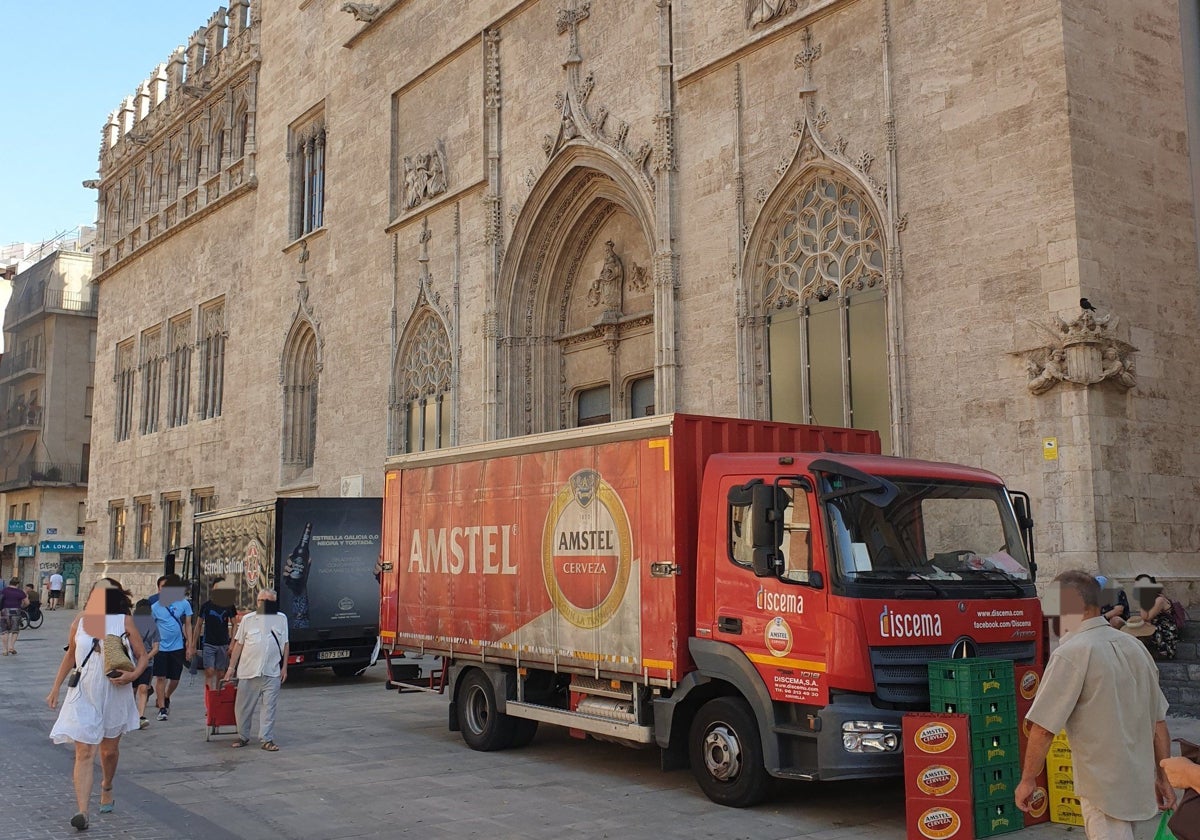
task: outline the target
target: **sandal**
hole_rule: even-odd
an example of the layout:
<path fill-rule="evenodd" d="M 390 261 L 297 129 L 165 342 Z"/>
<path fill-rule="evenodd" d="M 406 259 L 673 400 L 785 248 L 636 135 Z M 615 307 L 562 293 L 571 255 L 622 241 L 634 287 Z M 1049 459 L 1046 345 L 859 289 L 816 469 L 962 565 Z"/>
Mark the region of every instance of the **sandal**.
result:
<path fill-rule="evenodd" d="M 261 745 L 261 749 L 265 751 L 271 751 L 269 752 L 279 751 L 279 747 L 272 741 L 266 741 Z"/>
<path fill-rule="evenodd" d="M 99 813 L 112 813 L 115 805 L 115 798 L 107 803 L 102 801 L 100 802 L 99 809 Z M 112 793 L 112 786 L 106 788 L 102 786 L 101 789 L 102 792 L 101 797 L 102 800 L 103 793 L 106 792 Z"/>
<path fill-rule="evenodd" d="M 230 745 L 234 748 L 241 748 L 247 746 L 249 743 L 249 739 L 246 738 L 238 737 L 236 741 Z"/>

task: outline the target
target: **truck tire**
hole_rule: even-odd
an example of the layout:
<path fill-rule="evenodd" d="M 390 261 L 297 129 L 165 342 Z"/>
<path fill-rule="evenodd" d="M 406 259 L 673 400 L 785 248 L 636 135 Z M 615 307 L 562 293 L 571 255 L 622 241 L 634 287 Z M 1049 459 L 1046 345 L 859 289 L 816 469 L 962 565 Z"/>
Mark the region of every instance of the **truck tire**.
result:
<path fill-rule="evenodd" d="M 537 733 L 539 721 L 526 719 L 519 718 L 513 718 L 513 734 L 510 746 L 516 748 L 527 746 L 533 739 Z"/>
<path fill-rule="evenodd" d="M 741 697 L 718 697 L 701 707 L 692 722 L 689 733 L 689 755 L 693 773 L 701 789 L 712 801 L 726 806 L 742 808 L 758 804 L 766 798 L 771 788 L 771 779 L 764 766 L 762 750 L 757 722 L 749 705 Z"/>
<path fill-rule="evenodd" d="M 471 749 L 479 751 L 492 751 L 504 749 L 511 745 L 515 734 L 515 719 L 498 711 L 494 688 L 491 681 L 485 673 L 472 668 L 463 678 L 457 695 L 457 715 L 463 739 Z"/>

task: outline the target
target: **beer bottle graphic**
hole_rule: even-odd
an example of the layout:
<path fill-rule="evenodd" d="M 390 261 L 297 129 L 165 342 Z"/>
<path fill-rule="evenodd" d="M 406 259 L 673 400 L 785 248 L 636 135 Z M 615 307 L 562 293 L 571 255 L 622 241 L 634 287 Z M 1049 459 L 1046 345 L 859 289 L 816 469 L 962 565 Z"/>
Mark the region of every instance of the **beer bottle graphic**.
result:
<path fill-rule="evenodd" d="M 292 594 L 293 623 L 297 627 L 307 627 L 309 622 L 309 607 L 307 591 L 308 574 L 311 567 L 310 547 L 312 523 L 308 522 L 299 541 L 288 557 L 283 569 L 284 581 Z"/>
<path fill-rule="evenodd" d="M 884 637 L 890 637 L 892 628 L 892 617 L 887 606 L 885 605 L 880 615 L 880 634 Z"/>

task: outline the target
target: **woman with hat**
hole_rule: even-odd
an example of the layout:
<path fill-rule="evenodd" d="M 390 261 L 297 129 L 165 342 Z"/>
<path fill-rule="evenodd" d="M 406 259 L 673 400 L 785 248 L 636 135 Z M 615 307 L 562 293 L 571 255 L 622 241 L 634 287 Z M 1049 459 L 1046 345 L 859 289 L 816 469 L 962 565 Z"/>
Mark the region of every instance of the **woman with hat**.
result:
<path fill-rule="evenodd" d="M 1136 635 L 1146 638 L 1148 647 L 1155 658 L 1170 660 L 1175 658 L 1177 644 L 1179 640 L 1179 630 L 1172 609 L 1171 601 L 1153 575 L 1142 573 L 1135 578 L 1135 589 L 1149 590 L 1154 593 L 1153 604 L 1147 609 L 1143 607 L 1123 629 Z M 1136 622 L 1139 633 L 1131 631 L 1128 625 Z M 1143 596 L 1142 601 L 1149 600 L 1147 596 Z"/>

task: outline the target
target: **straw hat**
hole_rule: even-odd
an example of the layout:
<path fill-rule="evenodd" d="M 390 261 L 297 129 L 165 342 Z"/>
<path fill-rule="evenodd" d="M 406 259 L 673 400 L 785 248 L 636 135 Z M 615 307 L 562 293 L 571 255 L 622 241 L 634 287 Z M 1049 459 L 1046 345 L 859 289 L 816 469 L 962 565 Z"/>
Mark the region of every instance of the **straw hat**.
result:
<path fill-rule="evenodd" d="M 1125 632 L 1137 637 L 1145 637 L 1152 636 L 1156 631 L 1156 627 L 1151 623 L 1146 621 L 1140 616 L 1134 615 L 1126 622 L 1121 629 Z"/>

